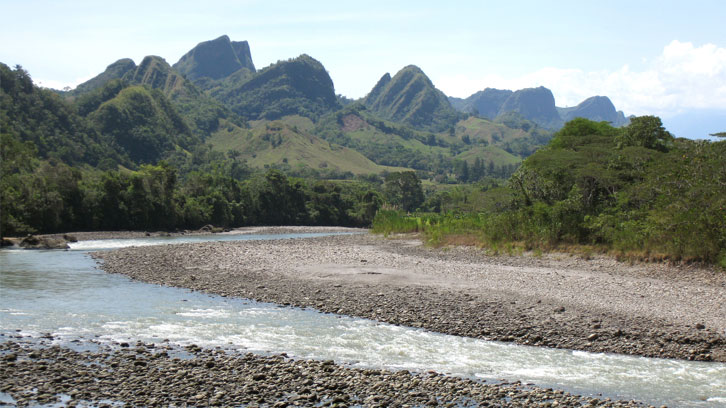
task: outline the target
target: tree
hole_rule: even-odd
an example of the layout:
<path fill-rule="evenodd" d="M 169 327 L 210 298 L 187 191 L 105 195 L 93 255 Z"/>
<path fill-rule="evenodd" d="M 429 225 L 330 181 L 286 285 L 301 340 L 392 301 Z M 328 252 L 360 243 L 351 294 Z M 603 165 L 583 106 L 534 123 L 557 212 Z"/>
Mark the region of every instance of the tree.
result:
<path fill-rule="evenodd" d="M 633 118 L 627 127 L 623 129 L 623 132 L 619 138 L 619 144 L 621 147 L 630 146 L 638 146 L 665 152 L 669 150 L 674 138 L 672 134 L 666 130 L 663 126 L 660 118 L 656 116 L 643 116 Z"/>
<path fill-rule="evenodd" d="M 414 172 L 395 172 L 387 175 L 384 185 L 384 191 L 388 200 L 391 204 L 399 206 L 406 211 L 412 211 L 418 208 L 424 202 L 424 197 L 421 182 Z"/>
<path fill-rule="evenodd" d="M 456 163 L 456 175 L 459 182 L 464 183 L 468 182 L 470 178 L 469 166 L 466 160 L 463 160 Z"/>

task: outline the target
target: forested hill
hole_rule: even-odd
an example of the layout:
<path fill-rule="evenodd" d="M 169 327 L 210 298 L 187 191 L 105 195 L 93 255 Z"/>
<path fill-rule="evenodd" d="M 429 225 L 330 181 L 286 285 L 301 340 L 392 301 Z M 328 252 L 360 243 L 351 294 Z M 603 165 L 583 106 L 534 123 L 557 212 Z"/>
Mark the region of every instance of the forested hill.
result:
<path fill-rule="evenodd" d="M 20 142 L 27 144 L 29 149 L 34 150 L 43 159 L 57 159 L 70 164 L 86 163 L 97 166 L 105 159 L 116 163 L 119 159 L 118 153 L 111 146 L 109 139 L 97 131 L 91 124 L 78 114 L 76 109 L 52 91 L 37 88 L 28 73 L 21 69 L 12 70 L 7 65 L 0 63 L 0 127 L 0 134 L 7 135 Z M 8 159 L 7 155 L 3 157 L 4 161 Z"/>
<path fill-rule="evenodd" d="M 459 115 L 451 106 L 445 95 L 433 85 L 431 81 L 420 68 L 411 65 L 401 69 L 393 78 L 387 72 L 364 99 L 363 103 L 372 111 L 384 119 L 400 122 L 421 130 L 442 131 L 451 127 L 457 120 Z"/>
<path fill-rule="evenodd" d="M 321 63 L 308 55 L 302 55 L 296 58 L 279 62 L 261 70 L 246 80 L 240 81 L 227 81 L 224 87 L 213 89 L 211 95 L 237 113 L 248 119 L 277 119 L 289 115 L 300 115 L 316 120 L 325 114 L 336 110 L 339 106 L 332 80 Z"/>

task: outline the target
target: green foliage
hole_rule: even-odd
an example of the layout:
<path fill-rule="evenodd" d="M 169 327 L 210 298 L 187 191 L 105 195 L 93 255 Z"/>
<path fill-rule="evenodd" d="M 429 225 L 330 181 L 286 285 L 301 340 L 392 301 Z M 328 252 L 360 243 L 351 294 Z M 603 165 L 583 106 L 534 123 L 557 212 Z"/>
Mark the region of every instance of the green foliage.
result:
<path fill-rule="evenodd" d="M 400 71 L 392 78 L 385 76 L 364 101 L 365 105 L 383 118 L 396 122 L 404 123 L 418 129 L 429 130 L 438 132 L 447 129 L 459 119 L 459 114 L 452 108 L 444 94 L 436 88 L 427 76 L 417 66 L 407 66 Z"/>
<path fill-rule="evenodd" d="M 314 59 L 306 55 L 302 55 L 298 58 L 279 62 L 261 70 L 252 76 L 235 84 L 214 91 L 210 94 L 215 98 L 231 108 L 236 113 L 248 119 L 278 119 L 287 115 L 300 115 L 316 120 L 321 116 L 339 107 L 332 81 L 322 65 Z"/>
<path fill-rule="evenodd" d="M 170 104 L 168 100 L 160 91 L 139 86 L 133 86 L 122 89 L 116 96 L 100 105 L 89 117 L 97 131 L 111 138 L 118 149 L 128 156 L 131 161 L 138 163 L 154 163 L 163 158 L 165 154 L 179 148 L 188 149 L 201 142 L 193 134 L 183 119 Z"/>
<path fill-rule="evenodd" d="M 621 146 L 638 146 L 661 151 L 666 151 L 671 147 L 674 137 L 663 126 L 660 118 L 653 116 L 642 116 L 631 119 L 630 123 L 621 134 L 619 141 Z"/>
<path fill-rule="evenodd" d="M 423 203 L 424 199 L 423 191 L 421 186 L 421 182 L 417 177 L 415 172 L 396 172 L 387 174 L 384 185 L 384 191 L 389 203 L 399 207 L 405 211 L 412 211 L 416 209 Z"/>
<path fill-rule="evenodd" d="M 275 169 L 242 181 L 234 178 L 236 166 L 234 162 L 222 161 L 201 171 L 192 171 L 180 179 L 177 169 L 163 161 L 156 165 L 143 165 L 136 171 L 116 171 L 80 170 L 61 163 L 53 164 L 46 162 L 12 171 L 16 164 L 3 160 L 4 170 L 8 169 L 0 181 L 1 203 L 3 210 L 0 214 L 0 235 L 10 236 L 36 232 L 57 232 L 79 230 L 170 230 L 182 228 L 198 228 L 209 223 L 221 227 L 236 227 L 248 225 L 326 225 L 369 226 L 382 203 L 382 198 L 369 184 L 359 183 L 341 184 L 320 181 L 312 182 L 289 178 Z M 21 153 L 28 147 L 17 143 L 3 143 L 3 153 Z"/>
<path fill-rule="evenodd" d="M 597 245 L 620 253 L 647 258 L 708 262 L 718 264 L 726 264 L 726 160 L 726 142 L 709 142 L 680 139 L 671 140 L 657 118 L 647 117 L 641 121 L 636 117 L 628 128 L 616 129 L 605 123 L 579 119 L 569 122 L 557 133 L 548 146 L 529 157 L 509 182 L 509 192 L 503 194 L 500 188 L 485 188 L 481 195 L 491 200 L 479 198 L 476 207 L 469 207 L 464 215 L 454 212 L 432 215 L 407 216 L 399 213 L 387 213 L 374 221 L 374 229 L 387 233 L 411 230 L 413 225 L 433 243 L 440 243 L 448 236 L 463 234 L 474 236 L 477 243 L 494 248 L 512 244 L 530 248 L 548 249 L 563 245 Z M 477 197 L 472 193 L 455 189 L 432 196 L 426 205 L 441 210 Z"/>
<path fill-rule="evenodd" d="M 71 164 L 89 163 L 94 165 L 99 163 L 103 158 L 110 158 L 115 161 L 118 157 L 101 136 L 84 121 L 75 111 L 72 106 L 64 102 L 61 97 L 51 91 L 35 87 L 29 74 L 19 66 L 13 70 L 0 62 L 0 133 L 9 134 L 19 141 L 33 143 L 40 158 L 55 158 Z"/>

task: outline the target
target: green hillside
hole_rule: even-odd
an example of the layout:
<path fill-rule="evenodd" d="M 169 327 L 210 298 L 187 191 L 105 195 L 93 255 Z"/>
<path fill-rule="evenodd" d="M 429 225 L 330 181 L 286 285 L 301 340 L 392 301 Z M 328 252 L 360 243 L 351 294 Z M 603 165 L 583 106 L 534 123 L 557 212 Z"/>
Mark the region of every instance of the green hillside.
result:
<path fill-rule="evenodd" d="M 112 98 L 104 102 L 93 112 L 88 117 L 90 122 L 99 133 L 106 135 L 119 150 L 133 162 L 138 163 L 155 163 L 161 159 L 168 153 L 180 148 L 188 149 L 201 142 L 193 134 L 186 122 L 176 111 L 161 91 L 137 85 L 125 88 Z"/>
<path fill-rule="evenodd" d="M 385 74 L 363 101 L 368 108 L 382 118 L 389 120 L 406 124 L 422 130 L 443 131 L 457 121 L 458 114 L 451 106 L 446 96 L 437 89 L 421 69 L 412 64 L 400 70 L 392 79 L 389 74 Z"/>
<path fill-rule="evenodd" d="M 80 85 L 68 94 L 69 99 L 80 105 L 88 104 L 90 100 L 97 104 L 108 99 L 104 94 L 109 90 L 108 85 L 115 80 L 122 80 L 121 85 L 115 84 L 116 88 L 134 85 L 144 85 L 160 91 L 168 97 L 174 107 L 181 115 L 198 138 L 204 139 L 217 129 L 221 120 L 225 119 L 237 126 L 244 126 L 244 121 L 221 104 L 202 91 L 169 65 L 163 58 L 156 56 L 146 56 L 138 66 L 128 59 L 120 60 L 108 67 L 105 71 L 94 78 Z"/>
<path fill-rule="evenodd" d="M 81 95 L 95 90 L 104 86 L 110 81 L 115 80 L 122 79 L 127 73 L 136 69 L 136 65 L 133 60 L 127 58 L 123 58 L 111 64 L 101 73 L 95 77 L 79 85 L 68 93 L 73 96 Z"/>
<path fill-rule="evenodd" d="M 493 174 L 507 174 L 514 170 L 516 164 L 549 139 L 550 133 L 527 122 L 526 130 L 511 128 L 502 124 L 472 117 L 462 120 L 447 131 L 435 133 L 416 130 L 402 124 L 381 120 L 363 106 L 358 104 L 346 108 L 322 119 L 316 126 L 316 133 L 330 142 L 342 145 L 358 151 L 374 162 L 381 165 L 408 167 L 428 173 L 429 177 L 439 180 L 446 180 L 457 172 L 457 161 L 464 160 L 473 164 L 477 160 Z"/>
<path fill-rule="evenodd" d="M 214 134 L 208 141 L 214 151 L 228 152 L 245 160 L 250 167 L 261 168 L 273 166 L 300 171 L 307 168 L 322 172 L 350 172 L 354 174 L 363 174 L 380 173 L 384 171 L 399 171 L 408 169 L 377 165 L 355 150 L 329 143 L 309 132 L 312 123 L 306 118 L 295 116 L 275 121 L 259 121 L 253 124 L 256 126 L 248 130 L 222 129 Z"/>
<path fill-rule="evenodd" d="M 226 87 L 213 89 L 210 94 L 238 114 L 249 120 L 262 119 L 274 120 L 289 115 L 300 115 L 316 120 L 324 114 L 339 108 L 332 80 L 321 63 L 306 54 L 296 58 L 279 62 L 261 70 L 249 78 L 240 78 L 240 82 L 236 83 L 226 80 Z"/>
<path fill-rule="evenodd" d="M 54 158 L 70 164 L 86 164 L 97 165 L 103 161 L 117 162 L 119 158 L 103 136 L 95 131 L 75 109 L 54 92 L 36 87 L 28 73 L 20 67 L 12 69 L 0 62 L 0 134 L 5 134 L 17 142 L 30 143 L 40 158 L 47 159 Z"/>

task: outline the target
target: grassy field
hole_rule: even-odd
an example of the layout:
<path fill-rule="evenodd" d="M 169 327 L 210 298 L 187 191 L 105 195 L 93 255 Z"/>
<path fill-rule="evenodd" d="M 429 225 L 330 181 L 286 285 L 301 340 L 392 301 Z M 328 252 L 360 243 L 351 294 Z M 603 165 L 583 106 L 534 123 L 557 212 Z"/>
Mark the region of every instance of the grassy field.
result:
<path fill-rule="evenodd" d="M 263 168 L 267 165 L 281 164 L 285 163 L 293 168 L 306 166 L 316 169 L 335 169 L 342 172 L 349 171 L 355 174 L 363 174 L 380 173 L 384 171 L 405 171 L 410 169 L 377 165 L 355 150 L 329 143 L 309 132 L 311 124 L 307 118 L 293 117 L 285 121 L 256 121 L 251 129 L 242 129 L 230 126 L 223 128 L 216 132 L 207 141 L 215 151 L 226 152 L 235 150 L 241 153 L 241 157 L 252 167 Z"/>

